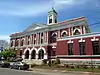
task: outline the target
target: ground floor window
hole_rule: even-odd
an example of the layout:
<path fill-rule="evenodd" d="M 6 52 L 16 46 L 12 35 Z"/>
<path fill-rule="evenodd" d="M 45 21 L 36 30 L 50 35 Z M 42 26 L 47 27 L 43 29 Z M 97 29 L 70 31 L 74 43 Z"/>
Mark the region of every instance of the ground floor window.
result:
<path fill-rule="evenodd" d="M 43 59 L 44 57 L 44 52 L 41 48 L 41 50 L 39 50 L 38 57 L 38 59 Z"/>
<path fill-rule="evenodd" d="M 73 43 L 68 43 L 68 55 L 73 55 Z"/>
<path fill-rule="evenodd" d="M 36 57 L 36 51 L 34 49 L 31 54 L 31 59 L 35 59 Z"/>
<path fill-rule="evenodd" d="M 29 50 L 27 50 L 25 54 L 25 59 L 29 59 Z"/>
<path fill-rule="evenodd" d="M 85 42 L 79 42 L 79 43 L 80 55 L 85 55 L 86 54 L 85 49 Z"/>
<path fill-rule="evenodd" d="M 92 41 L 93 53 L 93 55 L 99 55 L 100 54 L 99 41 Z"/>

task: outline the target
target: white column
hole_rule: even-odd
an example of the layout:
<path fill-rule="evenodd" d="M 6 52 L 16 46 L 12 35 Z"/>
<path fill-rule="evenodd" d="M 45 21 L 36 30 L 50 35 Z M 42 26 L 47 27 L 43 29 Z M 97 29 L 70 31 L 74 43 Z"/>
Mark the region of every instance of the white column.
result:
<path fill-rule="evenodd" d="M 83 26 L 83 33 L 85 34 L 86 33 L 85 26 Z"/>
<path fill-rule="evenodd" d="M 80 32 L 82 36 L 82 26 L 80 26 Z"/>
<path fill-rule="evenodd" d="M 73 35 L 73 26 L 71 29 L 72 37 Z"/>
<path fill-rule="evenodd" d="M 60 38 L 60 30 L 58 30 L 58 38 Z"/>
<path fill-rule="evenodd" d="M 29 60 L 31 60 L 31 54 L 29 54 Z"/>
<path fill-rule="evenodd" d="M 46 37 L 47 40 L 47 44 L 48 42 L 48 30 L 47 33 L 47 39 Z"/>
<path fill-rule="evenodd" d="M 30 35 L 30 46 L 32 43 L 32 35 Z"/>
<path fill-rule="evenodd" d="M 44 54 L 44 59 L 47 59 L 47 54 Z"/>
<path fill-rule="evenodd" d="M 38 60 L 38 54 L 36 54 L 36 60 Z"/>
<path fill-rule="evenodd" d="M 36 35 L 36 44 L 38 44 L 38 32 Z"/>
<path fill-rule="evenodd" d="M 13 40 L 13 47 L 15 47 L 15 40 Z"/>
<path fill-rule="evenodd" d="M 71 35 L 70 32 L 70 27 L 69 30 L 69 37 Z"/>
<path fill-rule="evenodd" d="M 25 59 L 25 55 L 23 53 L 22 58 Z"/>

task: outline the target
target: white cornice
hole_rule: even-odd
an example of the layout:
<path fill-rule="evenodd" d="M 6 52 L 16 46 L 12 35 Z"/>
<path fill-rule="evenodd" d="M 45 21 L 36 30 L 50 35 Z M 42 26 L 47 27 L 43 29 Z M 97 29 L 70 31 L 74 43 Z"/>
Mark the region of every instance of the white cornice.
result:
<path fill-rule="evenodd" d="M 76 35 L 68 37 L 64 37 L 64 38 L 57 39 L 57 41 L 68 40 L 75 39 L 86 38 L 93 37 L 100 36 L 100 33 L 89 33 L 81 35 Z"/>

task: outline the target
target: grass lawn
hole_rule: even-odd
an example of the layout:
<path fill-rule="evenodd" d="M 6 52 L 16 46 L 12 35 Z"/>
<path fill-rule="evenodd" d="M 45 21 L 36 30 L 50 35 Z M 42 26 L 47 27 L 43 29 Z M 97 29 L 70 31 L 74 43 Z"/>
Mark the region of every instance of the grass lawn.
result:
<path fill-rule="evenodd" d="M 66 68 L 67 71 L 78 71 L 91 72 L 100 72 L 100 69 L 94 68 L 95 69 L 90 68 L 84 69 L 86 68 Z"/>

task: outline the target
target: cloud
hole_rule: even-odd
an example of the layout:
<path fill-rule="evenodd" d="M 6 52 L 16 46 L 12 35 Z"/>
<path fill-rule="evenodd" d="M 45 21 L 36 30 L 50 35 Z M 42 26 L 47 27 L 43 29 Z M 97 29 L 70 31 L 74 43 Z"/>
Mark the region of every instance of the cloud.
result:
<path fill-rule="evenodd" d="M 37 4 L 32 2 L 29 2 L 27 4 L 23 2 L 23 3 L 14 3 L 14 2 L 8 3 L 7 6 L 5 2 L 4 5 L 0 5 L 0 14 L 3 14 L 3 15 L 10 15 L 10 16 L 38 16 L 41 13 L 47 12 L 50 8 L 51 7 L 51 2 L 47 3 L 44 2 L 44 3 L 37 3 Z M 2 7 L 4 7 L 2 8 Z M 5 6 L 4 6 L 5 5 Z"/>
<path fill-rule="evenodd" d="M 94 3 L 94 0 L 91 1 L 92 0 L 54 0 L 46 1 L 44 0 L 43 2 L 41 1 L 22 1 L 24 2 L 16 1 L 18 2 L 11 1 L 7 2 L 9 1 L 5 2 L 2 3 L 1 1 L 0 6 L 0 14 L 3 15 L 18 16 L 25 16 L 23 17 L 28 16 L 37 16 L 42 14 L 43 13 L 47 13 L 50 9 L 51 7 L 52 9 L 52 5 L 56 10 L 59 10 L 64 9 L 69 7 L 73 7 L 77 5 L 80 5 L 88 3 L 86 2 Z M 99 6 L 99 4 L 96 4 L 96 6 Z M 65 4 L 66 7 L 64 7 Z M 98 0 L 95 0 L 96 1 Z"/>
<path fill-rule="evenodd" d="M 0 35 L 0 40 L 5 40 L 9 42 L 10 42 L 10 37 L 7 35 Z"/>

